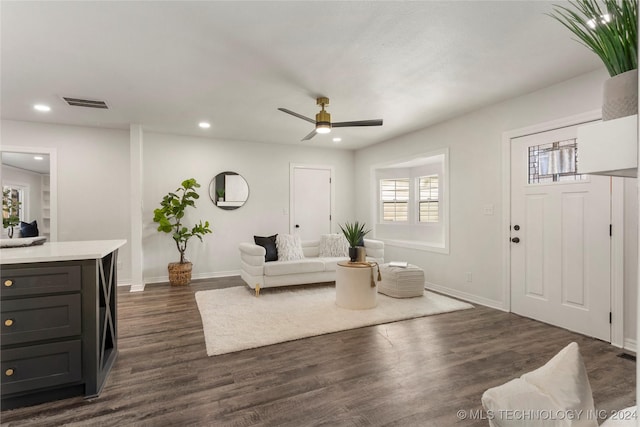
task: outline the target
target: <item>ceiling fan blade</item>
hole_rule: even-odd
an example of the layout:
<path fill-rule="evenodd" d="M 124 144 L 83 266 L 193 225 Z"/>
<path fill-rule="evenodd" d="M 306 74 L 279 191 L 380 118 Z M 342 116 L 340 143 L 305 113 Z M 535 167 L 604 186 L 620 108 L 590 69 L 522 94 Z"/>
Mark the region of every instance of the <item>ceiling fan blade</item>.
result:
<path fill-rule="evenodd" d="M 305 120 L 315 125 L 316 123 L 316 121 L 315 120 L 302 115 L 292 111 L 285 108 L 278 108 L 278 110 L 294 116 L 301 119 Z"/>
<path fill-rule="evenodd" d="M 309 140 L 315 136 L 317 132 L 316 132 L 315 128 L 314 130 L 304 137 L 301 141 L 304 141 Z"/>
<path fill-rule="evenodd" d="M 349 122 L 340 122 L 332 123 L 331 126 L 334 127 L 345 127 L 368 126 L 380 126 L 384 123 L 382 119 L 376 119 L 374 120 L 351 121 Z"/>

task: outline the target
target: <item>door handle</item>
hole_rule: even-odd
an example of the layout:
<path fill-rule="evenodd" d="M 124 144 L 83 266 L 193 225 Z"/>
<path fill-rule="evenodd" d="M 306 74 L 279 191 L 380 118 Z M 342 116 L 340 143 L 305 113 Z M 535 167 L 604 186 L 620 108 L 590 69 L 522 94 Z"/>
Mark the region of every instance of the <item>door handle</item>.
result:
<path fill-rule="evenodd" d="M 521 240 L 517 237 L 515 237 L 510 240 L 514 243 L 519 243 L 520 241 Z"/>
<path fill-rule="evenodd" d="M 297 224 L 296 223 L 295 228 L 299 228 L 301 227 Z"/>

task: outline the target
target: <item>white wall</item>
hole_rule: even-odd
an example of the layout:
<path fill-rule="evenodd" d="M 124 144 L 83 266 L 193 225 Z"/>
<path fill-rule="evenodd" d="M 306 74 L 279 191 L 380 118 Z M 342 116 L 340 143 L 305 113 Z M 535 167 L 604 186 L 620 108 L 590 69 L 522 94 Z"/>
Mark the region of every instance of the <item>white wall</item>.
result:
<path fill-rule="evenodd" d="M 600 108 L 601 101 L 601 86 L 607 75 L 603 70 L 576 78 L 555 86 L 472 112 L 468 114 L 357 152 L 356 163 L 357 204 L 359 217 L 370 221 L 368 207 L 376 201 L 370 200 L 368 189 L 371 165 L 398 157 L 406 158 L 410 154 L 449 147 L 450 183 L 450 255 L 389 247 L 384 258 L 405 260 L 424 267 L 427 281 L 452 290 L 469 294 L 496 306 L 504 306 L 502 299 L 502 219 L 500 214 L 502 210 L 501 192 L 502 188 L 501 142 L 503 132 Z M 483 215 L 482 207 L 487 204 L 494 205 L 494 216 Z M 466 272 L 472 272 L 473 282 L 466 282 Z"/>
<path fill-rule="evenodd" d="M 28 202 L 22 205 L 27 206 L 26 215 L 23 221 L 28 222 L 36 220 L 41 233 L 43 228 L 41 203 L 42 197 L 42 175 L 38 173 L 21 169 L 6 165 L 1 166 L 2 185 L 15 184 L 28 187 Z M 14 229 L 19 230 L 19 226 Z"/>
<path fill-rule="evenodd" d="M 385 260 L 406 260 L 425 269 L 426 280 L 454 294 L 467 296 L 479 302 L 496 307 L 508 306 L 502 295 L 502 274 L 504 263 L 502 252 L 502 188 L 501 141 L 503 132 L 575 115 L 601 108 L 603 82 L 609 77 L 604 70 L 597 70 L 548 88 L 515 98 L 377 145 L 359 150 L 356 154 L 356 211 L 359 219 L 372 222 L 370 211 L 372 204 L 370 188 L 371 165 L 436 149 L 449 148 L 450 182 L 450 255 L 417 250 L 386 247 Z M 637 197 L 631 197 L 635 186 L 633 180 L 626 185 L 625 216 L 625 338 L 635 340 L 637 257 Z M 483 215 L 482 208 L 488 204 L 494 205 L 494 215 Z M 466 272 L 472 272 L 472 283 L 466 280 Z"/>
<path fill-rule="evenodd" d="M 152 222 L 153 212 L 165 194 L 176 189 L 186 178 L 195 178 L 202 186 L 198 191 L 200 198 L 196 203 L 196 209 L 188 213 L 189 225 L 201 219 L 210 221 L 213 233 L 205 236 L 203 244 L 196 239 L 190 240 L 186 258 L 194 263 L 193 278 L 232 274 L 238 274 L 240 267 L 238 243 L 253 241 L 253 235 L 269 235 L 289 232 L 289 163 L 328 165 L 335 167 L 335 195 L 336 209 L 333 223 L 334 231 L 339 230 L 337 224 L 353 219 L 354 193 L 353 179 L 354 153 L 350 151 L 314 148 L 308 145 L 279 145 L 219 140 L 145 132 L 143 154 L 143 226 L 144 276 L 147 283 L 167 280 L 167 263 L 179 261 L 178 252 L 170 235 L 156 232 L 156 224 Z M 249 186 L 249 198 L 244 206 L 236 210 L 222 210 L 213 205 L 208 195 L 208 185 L 215 175 L 225 171 L 237 172 L 245 178 Z"/>
<path fill-rule="evenodd" d="M 130 239 L 129 168 L 129 131 L 2 120 L 0 134 L 3 145 L 31 147 L 54 147 L 57 151 L 58 185 L 58 241 L 114 239 Z M 130 248 L 128 243 L 119 252 L 118 282 L 128 282 L 131 276 Z"/>

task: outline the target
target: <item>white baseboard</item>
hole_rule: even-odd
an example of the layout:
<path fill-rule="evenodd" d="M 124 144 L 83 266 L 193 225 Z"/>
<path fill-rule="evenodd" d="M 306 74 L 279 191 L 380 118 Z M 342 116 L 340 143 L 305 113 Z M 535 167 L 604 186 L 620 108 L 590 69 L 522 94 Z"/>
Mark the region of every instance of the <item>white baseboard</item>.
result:
<path fill-rule="evenodd" d="M 211 272 L 204 273 L 192 274 L 192 279 L 207 279 L 223 277 L 238 276 L 240 275 L 240 270 L 235 270 L 231 271 Z M 168 275 L 164 276 L 145 278 L 144 283 L 147 284 L 168 283 L 169 281 Z"/>
<path fill-rule="evenodd" d="M 623 349 L 634 353 L 637 353 L 636 348 L 637 350 L 637 341 L 634 339 L 629 338 L 625 338 L 624 341 L 624 345 Z"/>
<path fill-rule="evenodd" d="M 117 286 L 120 287 L 130 286 L 130 292 L 140 292 L 144 290 L 144 284 L 145 283 L 136 285 L 132 284 L 130 280 L 126 280 L 122 281 L 118 281 Z"/>
<path fill-rule="evenodd" d="M 464 300 L 469 302 L 478 304 L 502 311 L 508 312 L 509 310 L 505 308 L 503 302 L 485 298 L 474 295 L 461 291 L 449 288 L 439 285 L 428 282 L 425 282 L 425 289 L 431 290 L 447 295 Z"/>

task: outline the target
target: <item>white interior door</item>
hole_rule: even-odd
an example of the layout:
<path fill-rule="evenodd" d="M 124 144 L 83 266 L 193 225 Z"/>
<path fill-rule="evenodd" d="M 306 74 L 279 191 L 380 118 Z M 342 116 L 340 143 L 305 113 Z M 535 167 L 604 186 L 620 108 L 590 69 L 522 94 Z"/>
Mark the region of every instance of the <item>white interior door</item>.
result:
<path fill-rule="evenodd" d="M 511 308 L 515 313 L 608 341 L 611 335 L 609 314 L 611 284 L 610 237 L 611 197 L 609 177 L 590 175 L 576 175 L 571 173 L 579 159 L 574 156 L 575 150 L 576 126 L 511 139 Z"/>
<path fill-rule="evenodd" d="M 321 234 L 329 234 L 331 230 L 331 169 L 327 168 L 299 167 L 293 167 L 293 173 L 291 195 L 292 199 L 291 224 L 293 233 L 299 234 L 302 240 L 318 240 Z"/>

